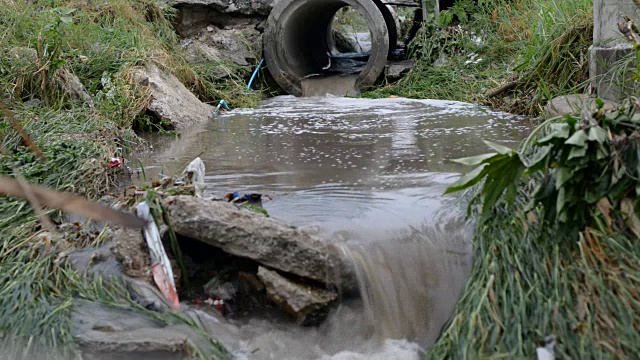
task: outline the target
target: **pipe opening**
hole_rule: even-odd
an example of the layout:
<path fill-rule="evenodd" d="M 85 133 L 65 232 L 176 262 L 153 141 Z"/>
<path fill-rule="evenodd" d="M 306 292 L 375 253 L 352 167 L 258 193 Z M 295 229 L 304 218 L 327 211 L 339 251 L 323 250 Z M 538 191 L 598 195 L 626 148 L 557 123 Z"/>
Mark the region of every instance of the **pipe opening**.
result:
<path fill-rule="evenodd" d="M 357 86 L 368 86 L 375 82 L 384 68 L 389 50 L 389 38 L 386 24 L 380 11 L 371 0 L 282 0 L 277 3 L 269 17 L 265 31 L 264 42 L 265 57 L 268 69 L 283 89 L 291 94 L 301 95 L 301 81 L 313 77 L 349 74 L 357 78 Z"/>
<path fill-rule="evenodd" d="M 330 64 L 329 68 L 325 69 L 325 74 L 356 74 L 361 72 L 368 62 L 372 47 L 371 36 L 371 32 L 364 18 L 354 9 L 350 6 L 344 6 L 334 16 L 331 25 L 331 31 L 328 40 L 328 49 L 330 56 Z"/>

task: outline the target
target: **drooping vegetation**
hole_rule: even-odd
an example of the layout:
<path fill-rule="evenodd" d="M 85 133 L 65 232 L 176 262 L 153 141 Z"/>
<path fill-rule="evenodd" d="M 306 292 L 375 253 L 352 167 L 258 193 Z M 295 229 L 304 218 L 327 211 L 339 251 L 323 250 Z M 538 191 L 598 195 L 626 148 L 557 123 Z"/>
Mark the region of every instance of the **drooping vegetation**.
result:
<path fill-rule="evenodd" d="M 538 1 L 528 0 L 509 0 L 489 1 L 459 0 L 450 8 L 442 12 L 439 18 L 429 17 L 409 47 L 409 56 L 416 60 L 416 65 L 407 77 L 366 94 L 370 97 L 402 96 L 407 97 L 445 99 L 480 103 L 514 113 L 534 115 L 540 114 L 547 101 L 555 96 L 571 93 L 582 92 L 586 87 L 587 73 L 587 51 L 592 42 L 593 15 L 591 0 L 571 0 L 567 1 L 551 0 Z"/>
<path fill-rule="evenodd" d="M 22 0 L 0 0 L 0 94 L 0 137 L 1 141 L 0 174 L 20 178 L 55 189 L 69 191 L 94 199 L 113 187 L 120 172 L 109 167 L 109 158 L 127 156 L 141 144 L 133 130 L 159 130 L 165 125 L 144 112 L 150 100 L 148 92 L 133 81 L 132 73 L 138 68 L 153 64 L 176 76 L 203 101 L 214 102 L 224 97 L 237 107 L 255 104 L 256 96 L 245 96 L 243 87 L 234 82 L 214 82 L 205 68 L 193 68 L 186 63 L 170 20 L 174 12 L 164 4 L 151 0 L 119 0 L 104 2 L 73 0 L 32 1 Z M 7 358 L 47 358 L 72 353 L 75 347 L 71 334 L 71 311 L 79 298 L 117 307 L 124 306 L 152 316 L 162 323 L 195 325 L 191 320 L 173 315 L 154 314 L 133 303 L 127 290 L 118 282 L 106 283 L 102 280 L 82 277 L 69 270 L 64 260 L 68 253 L 78 248 L 99 246 L 106 241 L 108 230 L 98 233 L 85 229 L 53 229 L 41 222 L 29 203 L 19 199 L 3 197 L 0 201 L 0 285 L 0 332 L 2 336 L 0 347 Z M 75 74 L 86 89 L 89 98 L 71 96 L 61 87 L 60 76 Z M 40 158 L 10 122 L 10 117 L 22 127 L 42 154 Z M 225 352 L 217 343 L 211 342 L 215 354 L 225 358 Z M 48 215 L 57 223 L 63 218 L 61 213 L 49 210 Z M 202 355 L 197 348 L 193 350 L 195 358 Z"/>
<path fill-rule="evenodd" d="M 475 259 L 471 276 L 453 318 L 428 356 L 432 358 L 474 358 L 491 357 L 524 358 L 533 356 L 545 337 L 556 336 L 555 358 L 608 359 L 627 359 L 637 356 L 640 337 L 640 253 L 637 243 L 640 231 L 640 107 L 636 97 L 631 97 L 615 112 L 603 112 L 603 102 L 598 99 L 596 111 L 550 119 L 537 128 L 517 151 L 493 144 L 488 144 L 495 152 L 458 161 L 476 167 L 450 188 L 449 193 L 469 189 L 472 200 L 470 208 L 479 218 L 475 242 Z M 638 37 L 628 36 L 635 41 L 636 52 L 640 52 Z"/>

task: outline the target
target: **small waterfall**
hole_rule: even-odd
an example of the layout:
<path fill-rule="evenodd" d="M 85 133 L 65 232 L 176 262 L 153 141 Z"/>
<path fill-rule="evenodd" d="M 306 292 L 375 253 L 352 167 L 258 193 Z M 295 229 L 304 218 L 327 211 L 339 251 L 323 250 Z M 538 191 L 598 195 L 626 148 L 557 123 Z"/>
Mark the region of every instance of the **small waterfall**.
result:
<path fill-rule="evenodd" d="M 348 247 L 341 246 L 342 250 L 353 262 L 359 282 L 368 329 L 374 337 L 381 339 L 405 339 L 417 343 L 425 349 L 432 345 L 438 337 L 442 327 L 448 320 L 462 291 L 471 266 L 473 225 L 460 214 L 454 215 L 441 213 L 434 224 L 424 225 L 419 228 L 413 227 L 395 234 L 392 239 Z"/>

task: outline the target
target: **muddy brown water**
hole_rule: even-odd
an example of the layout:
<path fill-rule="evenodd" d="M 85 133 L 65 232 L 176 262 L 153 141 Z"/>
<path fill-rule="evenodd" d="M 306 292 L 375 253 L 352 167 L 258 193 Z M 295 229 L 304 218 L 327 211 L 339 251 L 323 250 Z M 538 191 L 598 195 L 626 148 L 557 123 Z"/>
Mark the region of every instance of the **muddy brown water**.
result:
<path fill-rule="evenodd" d="M 142 160 L 148 177 L 159 173 L 176 174 L 199 153 L 206 166 L 207 194 L 221 197 L 230 192 L 267 194 L 273 199 L 263 204 L 273 218 L 292 225 L 305 227 L 340 247 L 354 263 L 360 281 L 362 298 L 342 303 L 322 326 L 315 328 L 300 328 L 288 323 L 257 318 L 238 324 L 222 324 L 216 336 L 240 359 L 415 359 L 435 341 L 454 308 L 470 268 L 472 224 L 465 219 L 463 207 L 456 198 L 441 195 L 467 169 L 449 160 L 489 152 L 483 139 L 514 147 L 530 129 L 528 121 L 507 114 L 492 112 L 474 105 L 447 101 L 395 99 L 299 98 L 284 96 L 269 100 L 256 109 L 238 109 L 218 116 L 208 123 L 184 133 L 178 138 L 159 136 L 149 138 L 154 149 Z"/>

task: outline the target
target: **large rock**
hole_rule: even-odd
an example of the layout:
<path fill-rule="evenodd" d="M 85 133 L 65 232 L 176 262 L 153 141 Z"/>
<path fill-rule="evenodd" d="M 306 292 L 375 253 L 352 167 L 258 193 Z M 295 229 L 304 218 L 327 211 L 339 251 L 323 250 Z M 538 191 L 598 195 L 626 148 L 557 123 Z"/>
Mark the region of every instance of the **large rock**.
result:
<path fill-rule="evenodd" d="M 237 209 L 234 204 L 217 201 L 209 201 L 189 196 L 178 196 L 167 199 L 167 203 L 174 231 L 179 235 L 198 240 L 219 248 L 228 253 L 238 256 L 251 259 L 275 269 L 292 274 L 326 283 L 340 284 L 348 290 L 356 287 L 355 276 L 342 260 L 336 248 L 331 247 L 321 240 L 298 229 L 276 222 L 261 215 L 249 211 Z"/>
<path fill-rule="evenodd" d="M 213 25 L 209 25 L 207 29 L 192 37 L 188 40 L 184 42 L 184 47 L 187 61 L 192 64 L 199 64 L 214 65 L 211 76 L 219 79 L 229 77 L 240 69 L 246 74 L 249 74 L 252 68 L 259 60 L 255 54 L 260 54 L 261 42 L 261 38 L 260 33 L 251 26 L 243 28 L 235 28 L 227 29 L 219 28 Z"/>
<path fill-rule="evenodd" d="M 164 0 L 165 3 L 181 8 L 204 6 L 209 7 L 223 13 L 235 13 L 247 15 L 255 15 L 257 14 L 267 16 L 271 10 L 275 1 L 276 0 Z"/>
<path fill-rule="evenodd" d="M 199 351 L 206 358 L 213 359 L 228 355 L 225 351 L 215 346 L 209 337 L 202 333 L 202 328 L 181 324 L 169 325 L 140 310 L 112 307 L 100 304 L 88 302 L 79 302 L 74 308 L 72 316 L 72 333 L 85 359 L 187 359 L 189 355 Z"/>
<path fill-rule="evenodd" d="M 288 313 L 294 317 L 297 323 L 305 325 L 315 325 L 321 322 L 328 314 L 328 307 L 330 303 L 337 299 L 337 293 L 307 285 L 300 284 L 283 277 L 275 271 L 271 271 L 263 267 L 259 267 L 258 272 L 258 276 L 262 281 L 266 287 L 267 295 L 271 300 L 285 309 Z"/>
<path fill-rule="evenodd" d="M 136 77 L 140 85 L 148 87 L 151 93 L 152 100 L 148 108 L 149 111 L 159 118 L 172 129 L 178 130 L 185 129 L 195 124 L 209 120 L 213 110 L 213 107 L 202 102 L 192 93 L 173 75 L 160 70 L 160 69 L 152 64 L 143 69 L 139 69 L 136 73 Z"/>
<path fill-rule="evenodd" d="M 593 98 L 583 94 L 573 94 L 569 95 L 559 96 L 553 99 L 547 104 L 546 115 L 548 118 L 565 115 L 571 115 L 580 114 L 582 110 L 595 111 L 596 107 L 595 98 Z M 604 110 L 613 110 L 617 107 L 616 103 L 608 100 L 604 100 Z"/>

